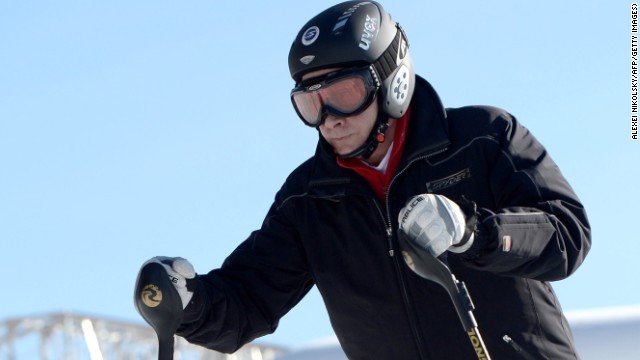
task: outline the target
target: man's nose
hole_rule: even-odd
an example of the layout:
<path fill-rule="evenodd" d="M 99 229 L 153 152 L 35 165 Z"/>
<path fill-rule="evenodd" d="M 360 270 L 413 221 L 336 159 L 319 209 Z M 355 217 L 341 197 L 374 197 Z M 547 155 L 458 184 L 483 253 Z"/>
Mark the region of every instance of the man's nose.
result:
<path fill-rule="evenodd" d="M 324 120 L 323 125 L 328 128 L 333 128 L 338 126 L 342 126 L 344 124 L 345 120 L 344 118 L 338 117 L 331 115 L 327 115 Z"/>

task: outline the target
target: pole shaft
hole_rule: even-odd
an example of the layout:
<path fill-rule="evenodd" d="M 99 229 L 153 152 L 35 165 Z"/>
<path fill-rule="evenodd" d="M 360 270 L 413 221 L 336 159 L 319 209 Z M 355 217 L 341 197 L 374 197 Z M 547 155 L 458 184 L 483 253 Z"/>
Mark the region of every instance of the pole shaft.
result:
<path fill-rule="evenodd" d="M 159 335 L 158 340 L 159 347 L 158 356 L 158 360 L 173 360 L 174 348 L 174 336 L 168 337 L 160 337 Z"/>
<path fill-rule="evenodd" d="M 475 327 L 470 330 L 467 333 L 472 344 L 477 357 L 480 360 L 491 360 L 490 356 L 482 338 L 479 332 L 477 327 Z"/>

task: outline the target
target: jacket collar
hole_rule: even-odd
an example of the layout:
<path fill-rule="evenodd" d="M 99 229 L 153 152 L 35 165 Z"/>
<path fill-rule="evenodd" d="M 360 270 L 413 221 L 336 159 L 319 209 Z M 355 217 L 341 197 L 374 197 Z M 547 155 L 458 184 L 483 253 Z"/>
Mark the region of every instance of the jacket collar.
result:
<path fill-rule="evenodd" d="M 423 78 L 416 75 L 416 86 L 411 105 L 411 116 L 409 124 L 403 157 L 399 169 L 416 158 L 428 156 L 444 150 L 450 143 L 447 126 L 446 112 L 438 95 L 429 82 Z"/>

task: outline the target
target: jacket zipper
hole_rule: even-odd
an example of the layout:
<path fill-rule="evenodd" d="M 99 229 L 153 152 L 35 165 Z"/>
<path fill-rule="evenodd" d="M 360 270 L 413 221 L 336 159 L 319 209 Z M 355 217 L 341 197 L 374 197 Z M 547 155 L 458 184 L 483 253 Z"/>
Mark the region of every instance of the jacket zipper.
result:
<path fill-rule="evenodd" d="M 394 252 L 395 254 L 392 238 L 393 227 L 392 227 L 390 206 L 389 201 L 389 194 L 394 183 L 396 179 L 400 177 L 410 166 L 419 161 L 424 160 L 432 156 L 445 152 L 448 148 L 446 145 L 441 148 L 433 151 L 419 157 L 413 159 L 392 178 L 387 189 L 387 192 L 385 196 L 385 201 L 386 217 L 379 208 L 381 215 L 385 224 L 387 235 L 389 238 L 389 253 L 391 257 L 394 257 Z"/>
<path fill-rule="evenodd" d="M 397 280 L 399 283 L 402 294 L 403 301 L 408 314 L 408 320 L 413 336 L 415 340 L 418 353 L 421 359 L 427 359 L 424 353 L 422 335 L 421 337 L 418 325 L 414 320 L 415 314 L 415 310 L 413 304 L 411 303 L 407 288 L 403 275 L 399 258 L 395 256 L 395 253 L 393 241 L 393 229 L 389 217 L 385 215 L 378 202 L 374 199 L 373 201 L 383 221 L 385 227 L 389 249 L 389 255 L 393 260 Z"/>
<path fill-rule="evenodd" d="M 380 213 L 383 220 L 387 235 L 389 250 L 389 254 L 393 261 L 405 305 L 409 316 L 408 320 L 416 343 L 418 352 L 421 359 L 426 359 L 428 358 L 424 352 L 424 341 L 420 333 L 418 323 L 414 321 L 416 314 L 415 308 L 409 296 L 406 282 L 403 276 L 401 260 L 395 254 L 395 246 L 393 240 L 393 228 L 389 200 L 389 196 L 392 186 L 396 179 L 404 173 L 410 166 L 416 162 L 438 154 L 447 150 L 447 146 L 437 150 L 416 158 L 411 161 L 400 171 L 394 176 L 389 184 L 385 198 L 385 202 L 386 216 L 375 200 L 374 202 Z"/>

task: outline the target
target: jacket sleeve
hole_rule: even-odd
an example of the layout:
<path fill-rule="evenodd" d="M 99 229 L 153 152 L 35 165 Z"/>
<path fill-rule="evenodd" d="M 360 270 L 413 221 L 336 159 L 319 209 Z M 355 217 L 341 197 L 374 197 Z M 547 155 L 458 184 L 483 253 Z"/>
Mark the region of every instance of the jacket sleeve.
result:
<path fill-rule="evenodd" d="M 303 298 L 313 285 L 295 229 L 274 203 L 269 211 L 260 230 L 254 232 L 228 256 L 220 269 L 216 269 L 205 275 L 198 275 L 194 284 L 195 289 L 193 299 L 185 310 L 183 322 L 176 333 L 191 342 L 220 352 L 231 353 L 258 337 L 274 332 L 278 325 L 279 319 Z"/>
<path fill-rule="evenodd" d="M 478 213 L 478 224 L 475 243 L 467 256 L 471 267 L 507 276 L 515 276 L 547 281 L 558 280 L 568 277 L 581 265 L 591 246 L 591 233 L 585 209 L 555 163 L 545 149 L 529 131 L 508 114 L 503 112 L 497 121 L 492 122 L 493 138 L 497 148 L 494 159 L 487 159 L 493 200 L 492 206 L 480 207 Z"/>

